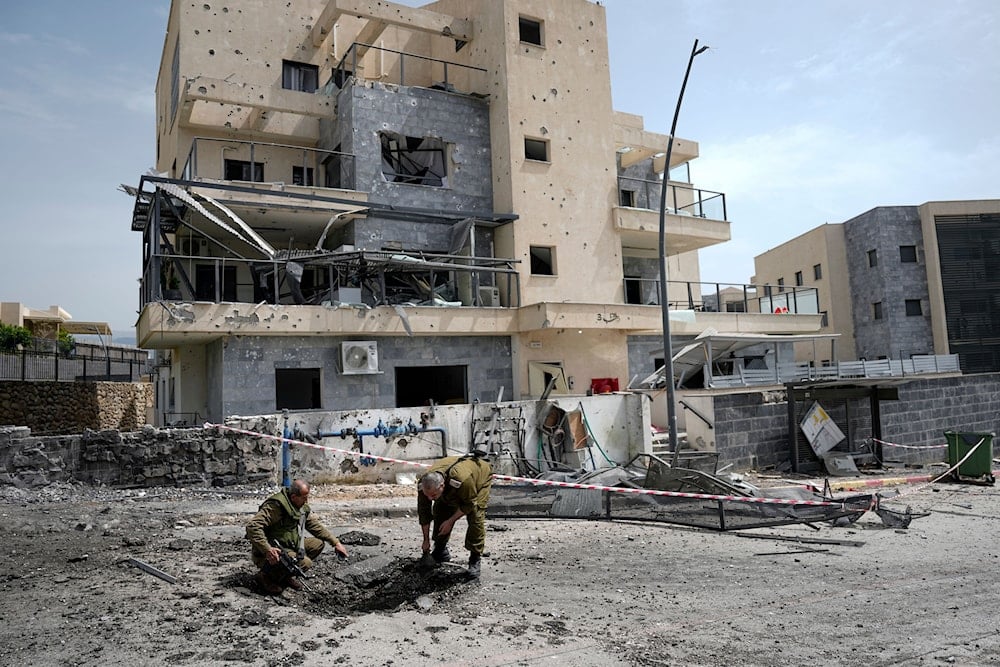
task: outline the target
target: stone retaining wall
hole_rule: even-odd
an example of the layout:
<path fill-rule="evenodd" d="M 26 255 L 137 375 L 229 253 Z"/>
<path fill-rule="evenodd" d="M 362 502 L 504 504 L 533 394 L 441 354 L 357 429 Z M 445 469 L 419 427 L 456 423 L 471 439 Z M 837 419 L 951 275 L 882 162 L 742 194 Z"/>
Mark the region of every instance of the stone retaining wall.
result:
<path fill-rule="evenodd" d="M 147 412 L 153 405 L 153 385 L 148 383 L 106 382 L 0 381 L 0 425 L 9 424 L 28 427 L 36 434 L 66 434 L 81 433 L 88 429 L 97 431 L 112 429 L 127 431 L 140 429 L 147 421 Z"/>
<path fill-rule="evenodd" d="M 214 429 L 195 428 L 183 429 L 161 429 L 147 426 L 138 431 L 122 432 L 116 430 L 86 431 L 79 435 L 53 436 L 33 436 L 26 427 L 0 427 L 0 483 L 24 487 L 37 487 L 56 482 L 78 482 L 119 487 L 183 486 L 224 486 L 262 481 L 280 481 L 280 443 L 270 439 L 230 434 L 221 434 Z M 265 425 L 259 430 L 273 433 L 273 425 Z"/>

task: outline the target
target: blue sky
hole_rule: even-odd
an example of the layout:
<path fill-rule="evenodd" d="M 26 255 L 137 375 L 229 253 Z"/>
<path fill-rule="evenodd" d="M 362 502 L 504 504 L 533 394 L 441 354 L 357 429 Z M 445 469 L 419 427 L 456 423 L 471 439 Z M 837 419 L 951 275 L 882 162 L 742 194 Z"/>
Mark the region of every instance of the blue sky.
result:
<path fill-rule="evenodd" d="M 938 3 L 903 0 L 757 0 L 606 0 L 615 109 L 643 116 L 648 130 L 667 134 L 693 40 L 711 47 L 695 59 L 676 134 L 700 142 L 701 157 L 691 165 L 695 186 L 726 193 L 732 241 L 701 253 L 702 281 L 747 283 L 753 274 L 753 256 L 825 222 L 842 222 L 879 205 L 916 205 L 931 200 L 1000 198 L 1000 3 L 990 0 L 954 0 Z M 0 182 L 3 198 L 0 250 L 0 299 L 42 308 L 60 304 L 78 320 L 108 321 L 117 335 L 131 335 L 136 317 L 141 238 L 130 230 L 131 200 L 116 189 L 120 183 L 136 185 L 140 174 L 153 165 L 155 150 L 154 88 L 169 4 L 166 0 L 14 0 L 0 4 Z"/>

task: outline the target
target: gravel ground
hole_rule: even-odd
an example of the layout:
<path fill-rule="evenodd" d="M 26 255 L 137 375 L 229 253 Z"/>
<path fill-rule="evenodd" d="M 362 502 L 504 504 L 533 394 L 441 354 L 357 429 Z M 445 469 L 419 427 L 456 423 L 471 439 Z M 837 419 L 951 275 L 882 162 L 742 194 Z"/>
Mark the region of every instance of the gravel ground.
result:
<path fill-rule="evenodd" d="M 0 591 L 0 663 L 33 665 L 583 665 L 1000 665 L 1000 585 L 993 574 L 1000 563 L 1000 494 L 991 487 L 937 484 L 884 490 L 888 505 L 928 513 L 904 529 L 888 527 L 871 511 L 847 527 L 798 525 L 728 534 L 642 523 L 527 520 L 490 521 L 482 579 L 470 582 L 459 562 L 428 573 L 417 566 L 419 543 L 413 486 L 313 487 L 311 504 L 328 528 L 353 542 L 348 562 L 321 557 L 307 582 L 311 590 L 264 597 L 248 586 L 252 572 L 242 527 L 271 488 L 117 490 L 63 485 L 31 491 L 0 487 Z M 177 579 L 173 584 L 135 566 L 136 560 Z M 465 556 L 457 538 L 452 553 Z"/>

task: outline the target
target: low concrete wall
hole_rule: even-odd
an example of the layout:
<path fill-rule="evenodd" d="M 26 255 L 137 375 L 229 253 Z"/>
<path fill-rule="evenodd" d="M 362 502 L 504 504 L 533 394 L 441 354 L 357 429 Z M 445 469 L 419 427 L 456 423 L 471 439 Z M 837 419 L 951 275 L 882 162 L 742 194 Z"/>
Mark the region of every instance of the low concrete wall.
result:
<path fill-rule="evenodd" d="M 37 434 L 66 434 L 81 433 L 86 430 L 98 430 L 116 429 L 125 431 L 140 429 L 146 422 L 146 416 L 153 403 L 153 385 L 148 383 L 106 382 L 4 381 L 0 383 L 0 423 L 27 427 Z"/>
<path fill-rule="evenodd" d="M 207 428 L 159 429 L 149 426 L 133 432 L 86 430 L 82 435 L 34 436 L 27 427 L 0 427 L 0 485 L 41 486 L 55 482 L 79 482 L 121 486 L 228 485 L 260 481 L 281 482 L 282 434 L 287 427 L 297 442 L 290 447 L 290 474 L 316 482 L 357 483 L 395 482 L 400 473 L 415 475 L 421 468 L 406 462 L 426 463 L 440 456 L 468 453 L 473 438 L 482 443 L 492 429 L 496 450 L 511 452 L 494 460 L 494 469 L 500 474 L 518 474 L 512 457 L 527 458 L 537 468 L 541 452 L 536 424 L 538 401 L 500 403 L 497 412 L 492 404 L 456 405 L 386 410 L 320 411 L 233 418 Z M 570 412 L 581 411 L 584 427 L 594 434 L 590 448 L 572 450 L 566 461 L 575 468 L 605 467 L 613 462 L 624 464 L 637 453 L 648 451 L 650 438 L 648 400 L 641 395 L 619 394 L 588 397 L 563 397 L 548 404 Z M 402 463 L 384 462 L 373 457 L 397 459 Z M 382 429 L 390 429 L 389 435 L 374 435 Z M 336 434 L 317 439 L 317 433 Z"/>

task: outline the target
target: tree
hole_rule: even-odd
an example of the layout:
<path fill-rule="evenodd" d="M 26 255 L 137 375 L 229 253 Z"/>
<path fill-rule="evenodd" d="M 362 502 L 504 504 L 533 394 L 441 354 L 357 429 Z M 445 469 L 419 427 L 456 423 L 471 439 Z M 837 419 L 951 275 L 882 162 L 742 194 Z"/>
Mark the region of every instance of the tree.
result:
<path fill-rule="evenodd" d="M 22 326 L 4 324 L 0 323 L 0 351 L 5 352 L 14 352 L 20 347 L 27 347 L 32 343 L 33 337 L 29 330 Z"/>

